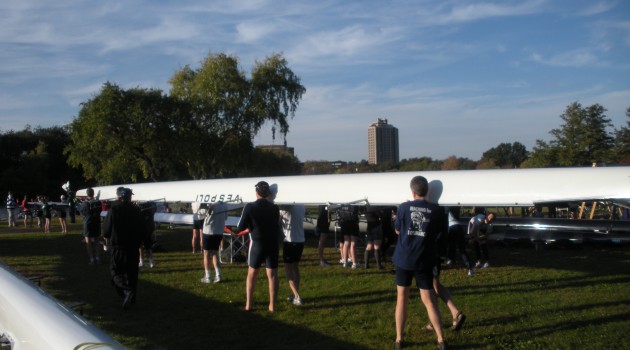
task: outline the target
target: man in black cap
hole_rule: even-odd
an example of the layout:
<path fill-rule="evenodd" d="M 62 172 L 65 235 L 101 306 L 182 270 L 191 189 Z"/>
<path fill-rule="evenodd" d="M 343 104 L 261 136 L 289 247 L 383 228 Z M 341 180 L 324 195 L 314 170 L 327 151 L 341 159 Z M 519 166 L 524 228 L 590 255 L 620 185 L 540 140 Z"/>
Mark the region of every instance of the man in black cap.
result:
<path fill-rule="evenodd" d="M 128 188 L 120 187 L 116 190 L 118 198 L 109 209 L 102 226 L 102 235 L 111 243 L 111 249 L 110 272 L 112 277 L 111 281 L 117 292 L 123 299 L 123 308 L 125 309 L 135 301 L 138 277 L 139 249 L 146 230 L 140 208 L 131 202 L 132 190 Z"/>
<path fill-rule="evenodd" d="M 264 261 L 269 285 L 269 311 L 274 312 L 277 295 L 278 285 L 278 276 L 277 272 L 279 251 L 278 238 L 281 232 L 280 223 L 279 207 L 272 202 L 271 197 L 272 194 L 268 183 L 264 181 L 260 181 L 255 185 L 257 201 L 245 205 L 238 225 L 237 232 L 243 232 L 246 228 L 249 232 L 251 243 L 250 250 L 248 256 L 248 272 L 246 280 L 246 301 L 245 310 L 251 311 L 256 279 L 260 268 Z"/>

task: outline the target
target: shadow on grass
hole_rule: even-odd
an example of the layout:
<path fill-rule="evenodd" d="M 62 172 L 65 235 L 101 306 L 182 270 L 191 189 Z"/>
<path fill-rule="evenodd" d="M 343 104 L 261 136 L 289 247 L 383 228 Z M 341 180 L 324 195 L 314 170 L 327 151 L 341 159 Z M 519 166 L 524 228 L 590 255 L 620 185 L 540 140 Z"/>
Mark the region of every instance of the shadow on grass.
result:
<path fill-rule="evenodd" d="M 127 310 L 122 310 L 121 302 L 109 282 L 108 257 L 99 265 L 91 266 L 87 265 L 85 248 L 76 234 L 54 235 L 40 239 L 3 239 L 0 249 L 0 256 L 20 257 L 38 256 L 37 260 L 24 264 L 10 264 L 18 271 L 28 275 L 54 266 L 52 276 L 43 279 L 41 287 L 62 301 L 68 303 L 78 301 L 86 302 L 85 317 L 131 349 L 232 349 L 354 349 L 361 350 L 367 348 L 316 332 L 307 328 L 279 321 L 278 316 L 261 311 L 245 312 L 240 304 L 223 303 L 190 293 L 183 289 L 169 287 L 144 280 L 140 280 L 137 304 Z M 177 272 L 178 268 L 169 270 L 169 273 Z M 41 270 L 32 265 L 41 265 Z"/>

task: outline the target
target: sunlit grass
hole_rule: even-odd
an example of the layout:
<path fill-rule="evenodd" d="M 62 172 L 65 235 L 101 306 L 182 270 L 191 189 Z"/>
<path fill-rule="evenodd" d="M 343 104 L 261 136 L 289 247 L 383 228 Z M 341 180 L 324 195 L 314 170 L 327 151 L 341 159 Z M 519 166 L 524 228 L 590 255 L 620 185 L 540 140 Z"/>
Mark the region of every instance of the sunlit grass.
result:
<path fill-rule="evenodd" d="M 119 300 L 110 284 L 107 264 L 88 266 L 86 253 L 79 234 L 80 224 L 73 224 L 69 234 L 54 233 L 47 235 L 33 230 L 0 228 L 0 259 L 24 275 L 43 275 L 42 288 L 64 302 L 86 301 L 84 316 L 131 349 L 393 349 L 395 288 L 390 263 L 381 271 L 371 269 L 349 270 L 335 264 L 330 267 L 320 267 L 316 258 L 315 239 L 310 237 L 301 263 L 303 307 L 296 307 L 286 302 L 289 290 L 281 263 L 279 302 L 275 314 L 267 313 L 268 291 L 264 271 L 260 273 L 255 296 L 255 310 L 250 313 L 244 312 L 246 264 L 242 262 L 223 265 L 224 283 L 207 285 L 198 281 L 203 275 L 201 254 L 191 255 L 189 228 L 159 229 L 159 242 L 165 251 L 155 253 L 157 268 L 142 270 L 137 304 L 131 310 L 123 311 Z M 491 248 L 492 267 L 468 278 L 462 268 L 443 271 L 442 281 L 452 292 L 458 305 L 469 317 L 460 333 L 446 332 L 451 349 L 579 349 L 630 348 L 630 254 L 627 247 L 586 247 L 536 250 L 531 247 L 509 247 L 494 244 Z M 406 336 L 412 349 L 433 348 L 436 336 L 420 329 L 427 323 L 427 316 L 417 296 L 413 294 Z M 335 262 L 339 259 L 331 240 L 327 255 L 329 262 Z M 448 310 L 441 304 L 445 323 L 451 322 Z"/>

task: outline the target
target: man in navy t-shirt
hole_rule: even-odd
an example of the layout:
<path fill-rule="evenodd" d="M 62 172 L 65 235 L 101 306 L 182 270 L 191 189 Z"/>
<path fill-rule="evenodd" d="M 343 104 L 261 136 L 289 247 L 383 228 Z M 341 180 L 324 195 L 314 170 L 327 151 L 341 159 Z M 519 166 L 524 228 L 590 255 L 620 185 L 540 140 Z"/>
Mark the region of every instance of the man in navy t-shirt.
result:
<path fill-rule="evenodd" d="M 420 295 L 438 339 L 438 348 L 445 349 L 445 345 L 441 325 L 441 317 L 437 302 L 437 297 L 433 289 L 433 279 L 437 274 L 437 239 L 443 227 L 443 212 L 437 204 L 429 203 L 425 197 L 428 191 L 428 181 L 423 176 L 416 176 L 411 180 L 410 185 L 413 201 L 405 202 L 399 206 L 394 224 L 396 232 L 399 235 L 392 261 L 396 267 L 397 302 L 395 314 L 396 324 L 396 348 L 402 348 L 404 340 L 404 328 L 407 316 L 407 304 L 409 299 L 411 282 L 415 278 Z"/>

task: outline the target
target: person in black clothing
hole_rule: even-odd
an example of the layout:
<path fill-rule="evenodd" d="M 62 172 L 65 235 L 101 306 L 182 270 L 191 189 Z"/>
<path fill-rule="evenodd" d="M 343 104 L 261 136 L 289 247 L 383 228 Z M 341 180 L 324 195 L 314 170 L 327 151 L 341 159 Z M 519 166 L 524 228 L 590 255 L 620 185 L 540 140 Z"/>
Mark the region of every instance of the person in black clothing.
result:
<path fill-rule="evenodd" d="M 383 237 L 383 230 L 381 221 L 380 210 L 378 207 L 369 206 L 365 214 L 367 223 L 366 241 L 367 243 L 364 254 L 365 268 L 369 268 L 370 253 L 373 252 L 375 258 L 377 269 L 382 269 L 381 260 L 380 249 Z"/>
<path fill-rule="evenodd" d="M 102 206 L 100 201 L 94 198 L 94 191 L 91 187 L 86 190 L 87 198 L 80 206 L 80 212 L 83 218 L 83 235 L 84 237 L 90 265 L 98 264 L 100 261 L 99 252 L 99 248 L 97 240 L 98 237 L 101 233 L 101 217 L 100 217 Z"/>
<path fill-rule="evenodd" d="M 387 252 L 390 246 L 394 245 L 395 246 L 397 238 L 393 225 L 393 220 L 395 219 L 396 211 L 397 207 L 383 207 L 379 214 L 381 218 L 381 226 L 383 234 L 383 239 L 380 251 L 381 261 L 384 262 L 387 256 Z"/>
<path fill-rule="evenodd" d="M 463 226 L 459 223 L 461 207 L 456 206 L 451 207 L 445 207 L 446 214 L 448 219 L 447 249 L 446 256 L 447 257 L 446 266 L 450 266 L 454 264 L 458 256 L 456 251 L 459 251 L 459 257 L 461 257 L 463 263 L 469 275 L 474 273 L 471 268 L 468 255 L 466 249 L 466 233 L 463 228 Z"/>
<path fill-rule="evenodd" d="M 330 266 L 330 263 L 327 262 L 324 257 L 324 248 L 326 243 L 327 237 L 330 232 L 330 224 L 331 222 L 330 213 L 326 205 L 319 205 L 319 213 L 317 219 L 317 223 L 315 229 L 315 235 L 319 236 L 318 249 L 318 254 L 320 261 L 320 266 Z"/>
<path fill-rule="evenodd" d="M 126 309 L 130 304 L 135 303 L 138 277 L 139 248 L 143 240 L 146 236 L 146 226 L 139 207 L 131 203 L 132 190 L 128 188 L 120 187 L 117 190 L 118 200 L 110 207 L 102 226 L 102 235 L 111 243 L 111 254 L 110 265 L 111 281 L 117 292 L 123 299 L 123 308 Z"/>
<path fill-rule="evenodd" d="M 249 232 L 251 243 L 248 258 L 248 272 L 246 280 L 246 300 L 245 311 L 252 310 L 253 297 L 257 275 L 263 262 L 265 262 L 266 271 L 269 285 L 269 311 L 274 313 L 277 296 L 278 284 L 279 284 L 277 271 L 279 254 L 279 236 L 281 233 L 279 207 L 270 200 L 271 192 L 269 184 L 264 181 L 260 181 L 255 185 L 257 201 L 248 203 L 244 207 L 236 232 L 243 232 L 246 228 Z"/>

